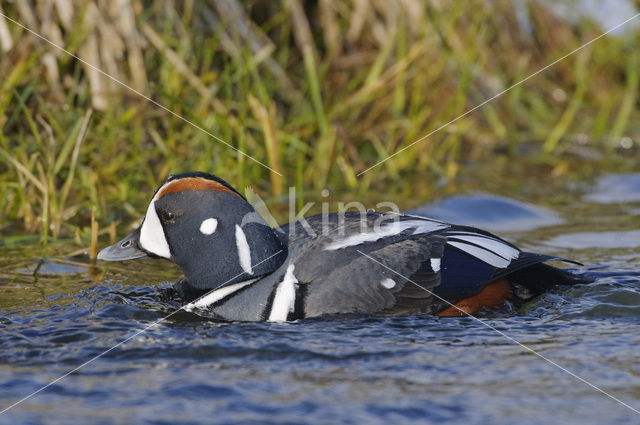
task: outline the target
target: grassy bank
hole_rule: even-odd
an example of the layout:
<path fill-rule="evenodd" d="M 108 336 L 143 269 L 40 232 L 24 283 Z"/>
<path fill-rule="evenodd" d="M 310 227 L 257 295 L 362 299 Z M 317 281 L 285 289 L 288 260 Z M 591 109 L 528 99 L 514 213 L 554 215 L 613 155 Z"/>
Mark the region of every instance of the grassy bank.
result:
<path fill-rule="evenodd" d="M 329 187 L 354 198 L 400 182 L 424 193 L 441 178 L 452 179 L 464 171 L 464 164 L 498 155 L 522 155 L 523 145 L 557 173 L 571 172 L 574 165 L 563 156 L 577 146 L 607 153 L 621 145 L 632 150 L 639 130 L 637 93 L 639 76 L 638 30 L 602 39 L 361 176 L 357 174 L 602 33 L 603 29 L 586 19 L 572 25 L 557 16 L 540 1 L 528 1 L 518 10 L 511 1 L 318 1 L 144 1 L 104 2 L 93 0 L 63 2 L 1 2 L 2 13 L 28 27 L 130 87 L 107 78 L 87 64 L 59 50 L 5 18 L 0 20 L 0 126 L 0 226 L 4 233 L 31 233 L 55 236 L 75 236 L 81 244 L 87 242 L 92 208 L 99 222 L 128 223 L 141 216 L 154 188 L 170 173 L 196 169 L 214 172 L 241 189 L 250 183 L 262 197 L 273 200 L 285 195 L 287 186 L 296 186 L 300 192 Z M 253 158 L 256 162 L 211 137 L 210 133 Z M 183 119 L 153 104 L 158 102 Z"/>

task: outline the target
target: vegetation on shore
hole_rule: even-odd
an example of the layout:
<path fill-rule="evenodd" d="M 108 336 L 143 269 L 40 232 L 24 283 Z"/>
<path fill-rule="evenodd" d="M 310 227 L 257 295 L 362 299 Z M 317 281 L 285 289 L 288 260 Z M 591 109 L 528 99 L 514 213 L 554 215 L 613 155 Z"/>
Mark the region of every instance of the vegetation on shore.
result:
<path fill-rule="evenodd" d="M 429 191 L 430 182 L 456 178 L 464 164 L 496 155 L 521 155 L 525 145 L 556 173 L 571 171 L 572 162 L 562 159 L 577 147 L 608 153 L 621 146 L 637 154 L 638 85 L 640 77 L 639 26 L 619 36 L 605 37 L 358 177 L 358 174 L 604 32 L 588 18 L 572 24 L 553 14 L 544 1 L 450 1 L 320 0 L 246 1 L 230 0 L 173 2 L 160 0 L 138 1 L 75 0 L 58 2 L 1 1 L 0 22 L 0 156 L 0 229 L 7 233 L 29 233 L 59 237 L 75 236 L 80 243 L 88 243 L 92 210 L 100 222 L 128 223 L 141 216 L 153 189 L 169 174 L 193 169 L 213 172 L 240 189 L 250 184 L 264 198 L 274 202 L 287 195 L 287 186 L 298 187 L 298 194 L 327 187 L 355 196 L 403 181 Z M 63 52 L 11 21 L 16 21 L 69 51 Z"/>

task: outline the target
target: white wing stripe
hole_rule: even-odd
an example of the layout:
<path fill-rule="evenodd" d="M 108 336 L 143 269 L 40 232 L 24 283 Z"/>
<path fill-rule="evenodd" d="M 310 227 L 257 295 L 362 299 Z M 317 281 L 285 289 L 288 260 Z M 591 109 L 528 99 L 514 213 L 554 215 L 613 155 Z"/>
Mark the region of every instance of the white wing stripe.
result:
<path fill-rule="evenodd" d="M 372 242 L 387 237 L 394 236 L 408 229 L 415 228 L 413 235 L 432 232 L 449 227 L 447 224 L 422 220 L 409 220 L 407 221 L 395 222 L 383 227 L 378 232 L 364 232 L 349 236 L 343 239 L 329 243 L 325 246 L 324 250 L 336 250 L 352 246 L 356 246 L 366 242 Z"/>
<path fill-rule="evenodd" d="M 480 235 L 453 235 L 451 239 L 460 242 L 467 242 L 471 244 L 476 245 L 504 258 L 509 260 L 517 258 L 520 255 L 518 250 L 498 240 Z"/>
<path fill-rule="evenodd" d="M 483 248 L 463 242 L 449 241 L 448 240 L 448 244 L 457 248 L 495 267 L 500 268 L 504 268 L 508 267 L 511 261 Z"/>

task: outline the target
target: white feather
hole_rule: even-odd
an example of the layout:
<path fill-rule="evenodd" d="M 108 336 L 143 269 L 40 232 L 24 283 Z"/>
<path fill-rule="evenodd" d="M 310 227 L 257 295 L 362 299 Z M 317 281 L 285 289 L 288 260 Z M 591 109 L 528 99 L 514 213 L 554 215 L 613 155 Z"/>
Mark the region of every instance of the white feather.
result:
<path fill-rule="evenodd" d="M 251 251 L 244 232 L 240 226 L 236 224 L 236 228 L 235 235 L 237 248 L 238 252 L 239 262 L 242 268 L 245 272 L 249 274 L 253 274 L 251 262 Z"/>
<path fill-rule="evenodd" d="M 187 311 L 191 311 L 195 308 L 206 308 L 212 304 L 229 295 L 235 292 L 252 283 L 258 279 L 256 278 L 217 289 L 192 303 L 188 303 L 183 309 Z"/>
<path fill-rule="evenodd" d="M 439 258 L 431 258 L 430 261 L 431 267 L 434 272 L 436 272 L 440 271 L 441 263 L 441 259 Z"/>
<path fill-rule="evenodd" d="M 157 213 L 155 207 L 155 203 L 158 195 L 166 185 L 166 183 L 158 190 L 149 205 L 143 222 L 140 231 L 139 244 L 144 250 L 164 258 L 170 259 L 171 255 L 169 246 Z"/>
<path fill-rule="evenodd" d="M 289 313 L 294 311 L 295 307 L 296 289 L 296 284 L 298 281 L 293 273 L 295 266 L 290 264 L 281 283 L 277 287 L 273 302 L 272 308 L 268 320 L 280 322 L 286 321 Z"/>
<path fill-rule="evenodd" d="M 439 230 L 441 230 L 450 226 L 449 224 L 435 221 L 425 220 L 416 220 L 414 221 L 410 221 L 411 225 L 415 225 L 415 229 L 413 235 L 433 232 Z"/>
<path fill-rule="evenodd" d="M 466 234 L 462 235 L 456 234 L 452 234 L 451 237 L 461 241 L 477 245 L 502 257 L 508 260 L 516 259 L 519 255 L 519 250 L 499 240 L 476 234 Z"/>
<path fill-rule="evenodd" d="M 366 242 L 372 242 L 387 237 L 394 236 L 408 229 L 414 228 L 412 235 L 432 232 L 446 228 L 448 224 L 426 220 L 411 220 L 407 221 L 395 222 L 383 227 L 378 232 L 364 232 L 352 235 L 340 240 L 332 242 L 326 245 L 324 250 L 336 250 L 352 246 L 356 246 Z"/>
<path fill-rule="evenodd" d="M 452 246 L 456 247 L 469 254 L 477 258 L 486 263 L 498 268 L 506 268 L 511 263 L 511 259 L 506 259 L 492 252 L 482 248 L 462 242 L 448 241 L 447 243 Z"/>
<path fill-rule="evenodd" d="M 210 218 L 203 220 L 201 224 L 199 229 L 201 233 L 205 235 L 209 235 L 213 234 L 216 230 L 218 222 L 217 219 L 213 218 Z"/>
<path fill-rule="evenodd" d="M 381 285 L 386 288 L 389 289 L 393 289 L 391 288 L 395 287 L 396 283 L 393 279 L 387 278 L 386 278 L 381 281 Z"/>

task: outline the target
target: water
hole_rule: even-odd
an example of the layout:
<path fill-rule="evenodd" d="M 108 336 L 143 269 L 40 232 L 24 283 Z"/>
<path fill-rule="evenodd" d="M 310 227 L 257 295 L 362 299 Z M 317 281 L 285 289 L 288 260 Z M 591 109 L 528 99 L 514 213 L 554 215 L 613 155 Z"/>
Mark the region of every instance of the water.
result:
<path fill-rule="evenodd" d="M 1 415 L 0 424 L 78 423 L 221 424 L 236 423 L 377 424 L 454 423 L 477 424 L 617 424 L 640 423 L 638 414 L 472 318 L 438 319 L 430 316 L 395 318 L 356 316 L 315 319 L 283 324 L 263 323 L 216 323 L 180 311 Z M 594 183 L 566 189 L 557 197 L 558 188 L 535 181 L 516 190 L 488 188 L 494 195 L 474 191 L 419 208 L 458 222 L 474 222 L 494 229 L 504 225 L 500 234 L 530 250 L 569 257 L 586 263 L 582 270 L 598 279 L 591 285 L 558 288 L 530 302 L 516 312 L 505 309 L 480 314 L 484 322 L 640 411 L 640 365 L 637 348 L 640 341 L 640 174 L 628 176 L 605 176 Z M 44 256 L 35 250 L 33 239 L 5 239 L 0 251 L 0 409 L 6 407 L 175 311 L 179 304 L 166 295 L 169 284 L 180 272 L 162 260 L 92 266 L 82 257 L 66 257 L 77 247 L 60 242 Z M 525 193 L 535 206 L 516 201 L 517 193 Z"/>

